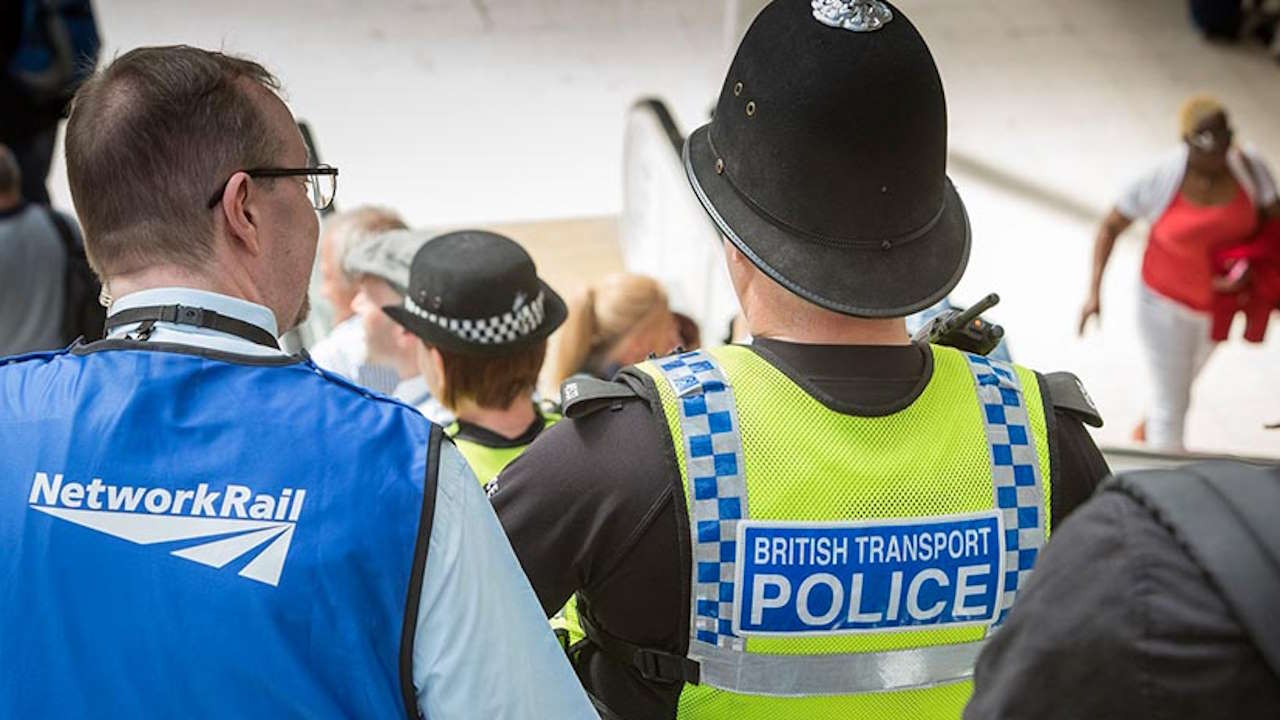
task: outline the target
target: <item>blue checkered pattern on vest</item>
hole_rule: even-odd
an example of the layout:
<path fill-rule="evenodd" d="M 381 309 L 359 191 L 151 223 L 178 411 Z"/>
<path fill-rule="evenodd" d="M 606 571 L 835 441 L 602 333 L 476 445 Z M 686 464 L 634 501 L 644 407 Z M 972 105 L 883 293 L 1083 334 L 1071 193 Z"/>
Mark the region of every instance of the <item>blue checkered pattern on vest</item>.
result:
<path fill-rule="evenodd" d="M 692 492 L 690 519 L 693 538 L 693 590 L 695 599 L 691 621 L 693 640 L 715 646 L 743 650 L 744 640 L 731 632 L 736 560 L 736 522 L 747 516 L 747 498 L 743 466 L 743 455 L 736 406 L 732 391 L 721 370 L 706 353 L 693 351 L 655 361 L 678 396 L 687 472 Z"/>
<path fill-rule="evenodd" d="M 749 517 L 740 425 L 732 389 L 718 365 L 708 354 L 697 350 L 655 361 L 678 398 L 687 475 L 692 493 L 690 519 L 693 538 L 693 610 L 691 618 L 692 640 L 717 647 L 743 650 L 744 640 L 732 633 L 737 521 Z M 967 354 L 990 450 L 995 506 L 1001 511 L 1004 529 L 1005 564 L 1004 591 L 999 614 L 993 628 L 1003 622 L 1013 604 L 1018 588 L 1025 583 L 1045 539 L 1043 488 L 1038 456 L 1018 376 L 1010 365 L 981 356 Z"/>
<path fill-rule="evenodd" d="M 1043 488 L 1039 461 L 1018 376 L 1010 365 L 982 356 L 966 353 L 969 367 L 974 377 L 991 454 L 995 501 L 1003 516 L 1005 557 L 1004 591 L 1000 613 L 993 627 L 997 627 L 1003 622 L 1014 602 L 1018 589 L 1026 582 L 1045 539 Z"/>

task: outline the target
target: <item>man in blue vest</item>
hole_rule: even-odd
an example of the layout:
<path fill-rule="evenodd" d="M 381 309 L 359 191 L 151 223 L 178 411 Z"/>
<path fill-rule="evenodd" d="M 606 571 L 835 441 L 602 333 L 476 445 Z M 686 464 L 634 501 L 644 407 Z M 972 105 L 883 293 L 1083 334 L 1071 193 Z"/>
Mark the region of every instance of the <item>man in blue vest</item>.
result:
<path fill-rule="evenodd" d="M 275 336 L 302 320 L 317 238 L 316 211 L 332 202 L 336 169 L 308 166 L 306 149 L 271 75 L 257 63 L 189 47 L 139 48 L 120 57 L 79 91 L 67 132 L 68 176 L 94 266 L 114 296 L 104 341 L 7 360 L 0 368 L 0 611 L 0 717 L 283 717 L 580 718 L 592 715 L 480 488 L 456 449 L 414 409 L 363 390 L 279 349 Z"/>

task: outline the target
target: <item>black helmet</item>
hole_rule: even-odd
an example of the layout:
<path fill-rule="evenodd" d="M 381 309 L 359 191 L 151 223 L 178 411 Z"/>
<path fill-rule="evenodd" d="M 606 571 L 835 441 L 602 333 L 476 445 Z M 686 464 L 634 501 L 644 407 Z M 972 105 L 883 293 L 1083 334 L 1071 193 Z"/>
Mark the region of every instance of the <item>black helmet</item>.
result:
<path fill-rule="evenodd" d="M 901 317 L 934 304 L 957 284 L 967 264 L 971 233 L 963 203 L 946 175 L 946 108 L 941 80 L 930 51 L 914 26 L 899 10 L 887 2 L 830 0 L 774 0 L 759 14 L 744 37 L 727 76 L 711 123 L 693 132 L 684 146 L 684 165 L 696 195 L 723 233 L 760 269 L 788 289 L 818 305 L 845 314 L 869 317 Z"/>

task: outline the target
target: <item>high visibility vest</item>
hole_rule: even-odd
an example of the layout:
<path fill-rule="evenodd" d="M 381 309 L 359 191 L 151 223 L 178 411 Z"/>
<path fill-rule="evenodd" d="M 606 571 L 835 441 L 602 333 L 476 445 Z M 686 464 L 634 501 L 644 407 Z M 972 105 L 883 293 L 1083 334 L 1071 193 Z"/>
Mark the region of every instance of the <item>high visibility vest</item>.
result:
<path fill-rule="evenodd" d="M 986 636 L 1002 623 L 1049 533 L 1050 471 L 1045 404 L 1032 371 L 943 347 L 932 347 L 933 373 L 920 395 L 905 408 L 876 418 L 837 413 L 748 348 L 732 346 L 649 361 L 638 366 L 657 386 L 682 475 L 692 552 L 689 649 L 680 671 L 686 681 L 679 702 L 679 718 L 750 720 L 757 718 L 959 717 L 971 691 L 972 667 Z"/>
<path fill-rule="evenodd" d="M 456 421 L 445 429 L 445 434 L 451 438 L 468 463 L 480 484 L 486 488 L 506 466 L 517 458 L 528 448 L 529 444 L 496 447 L 483 444 L 473 439 L 460 437 L 460 425 Z M 560 610 L 549 619 L 549 623 L 565 649 L 583 638 L 583 632 L 580 628 L 575 600 L 571 598 Z M 542 408 L 538 409 L 544 420 L 543 432 L 562 419 L 561 414 Z"/>
<path fill-rule="evenodd" d="M 530 444 L 496 446 L 488 445 L 460 435 L 460 426 L 458 422 L 454 422 L 445 429 L 445 434 L 452 440 L 465 459 L 482 486 L 487 486 L 507 465 L 518 457 L 528 448 Z M 561 418 L 560 414 L 546 410 L 539 409 L 544 421 L 543 431 L 557 423 Z"/>
<path fill-rule="evenodd" d="M 429 531 L 440 433 L 410 407 L 366 393 L 296 356 L 228 361 L 201 350 L 138 349 L 123 341 L 108 341 L 98 350 L 45 353 L 0 362 L 0 584 L 0 708 L 3 718 L 403 717 L 417 715 L 410 660 Z"/>

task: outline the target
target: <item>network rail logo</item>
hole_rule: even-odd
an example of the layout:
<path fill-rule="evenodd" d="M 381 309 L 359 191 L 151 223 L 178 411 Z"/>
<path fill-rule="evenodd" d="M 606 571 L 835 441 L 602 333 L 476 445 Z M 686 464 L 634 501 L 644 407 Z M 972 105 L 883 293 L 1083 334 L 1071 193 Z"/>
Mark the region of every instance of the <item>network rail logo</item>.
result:
<path fill-rule="evenodd" d="M 218 569 L 252 553 L 252 558 L 239 570 L 239 576 L 275 587 L 279 582 L 307 491 L 285 487 L 278 495 L 256 493 L 245 485 L 229 484 L 215 491 L 207 482 L 186 490 L 109 484 L 97 477 L 87 484 L 64 480 L 63 474 L 36 472 L 29 495 L 29 508 L 68 522 L 141 545 L 183 544 L 169 554 Z"/>

